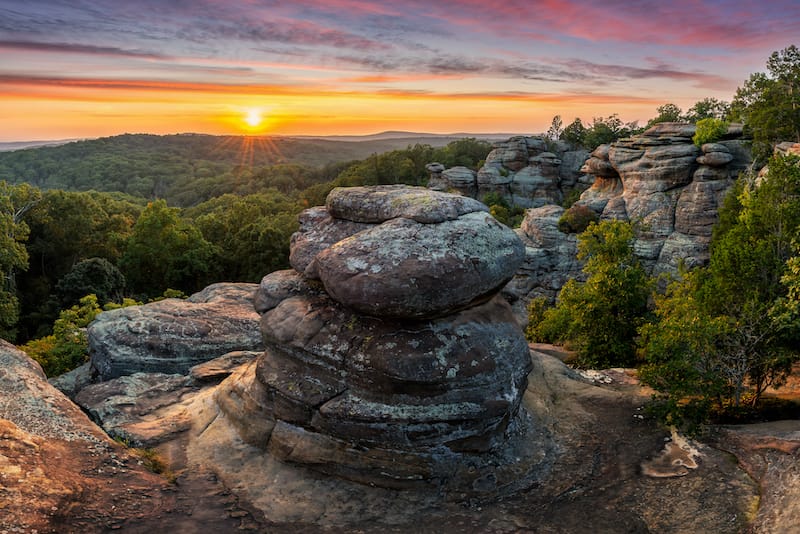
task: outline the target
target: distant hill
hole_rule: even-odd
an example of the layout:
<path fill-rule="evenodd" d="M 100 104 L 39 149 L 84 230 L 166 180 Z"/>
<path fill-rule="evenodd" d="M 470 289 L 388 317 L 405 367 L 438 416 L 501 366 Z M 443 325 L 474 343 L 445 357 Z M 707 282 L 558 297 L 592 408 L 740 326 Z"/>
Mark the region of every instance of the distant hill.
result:
<path fill-rule="evenodd" d="M 0 152 L 4 152 L 30 148 L 33 148 L 45 146 L 56 146 L 65 144 L 71 142 L 78 141 L 78 139 L 67 139 L 65 140 L 54 140 L 32 141 L 2 142 L 0 142 Z"/>
<path fill-rule="evenodd" d="M 33 146 L 29 143 L 5 143 L 4 146 L 16 145 L 17 149 L 0 153 L 0 179 L 12 183 L 27 182 L 43 189 L 117 191 L 145 199 L 166 198 L 172 203 L 187 206 L 227 192 L 246 192 L 255 188 L 280 187 L 290 181 L 296 189 L 332 180 L 348 162 L 365 159 L 373 155 L 413 147 L 418 144 L 439 148 L 466 136 L 447 136 L 406 132 L 385 132 L 380 134 L 342 138 L 326 138 L 263 136 L 216 136 L 201 134 L 152 135 L 148 134 L 132 134 L 62 143 L 57 146 Z"/>
<path fill-rule="evenodd" d="M 454 140 L 465 138 L 475 138 L 489 141 L 504 140 L 519 134 L 509 133 L 465 133 L 437 134 L 418 132 L 394 131 L 385 131 L 380 133 L 365 135 L 312 136 L 292 136 L 298 139 L 313 139 L 339 141 L 357 142 L 387 140 L 412 140 L 416 142 L 423 141 L 434 146 L 433 142 L 443 142 L 446 144 Z"/>

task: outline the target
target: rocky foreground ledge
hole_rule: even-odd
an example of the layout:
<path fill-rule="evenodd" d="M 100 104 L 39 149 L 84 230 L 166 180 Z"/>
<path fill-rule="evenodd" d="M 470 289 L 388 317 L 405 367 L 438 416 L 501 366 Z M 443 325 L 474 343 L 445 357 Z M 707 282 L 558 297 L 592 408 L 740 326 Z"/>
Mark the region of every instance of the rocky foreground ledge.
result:
<path fill-rule="evenodd" d="M 209 531 L 318 531 L 663 532 L 791 532 L 800 522 L 800 422 L 720 429 L 712 446 L 682 440 L 645 418 L 641 408 L 649 396 L 625 370 L 580 374 L 561 363 L 556 348 L 526 345 L 507 303 L 496 295 L 522 261 L 522 246 L 513 232 L 494 221 L 480 204 L 450 195 L 403 188 L 336 190 L 326 207 L 307 211 L 292 244 L 292 270 L 269 274 L 259 285 L 217 284 L 185 301 L 173 300 L 105 316 L 89 329 L 93 347 L 90 365 L 56 381 L 84 411 L 47 383 L 37 364 L 8 344 L 0 345 L 0 532 Z M 174 483 L 145 470 L 140 458 L 105 435 L 86 413 L 108 433 L 130 445 L 155 448 L 168 463 Z"/>

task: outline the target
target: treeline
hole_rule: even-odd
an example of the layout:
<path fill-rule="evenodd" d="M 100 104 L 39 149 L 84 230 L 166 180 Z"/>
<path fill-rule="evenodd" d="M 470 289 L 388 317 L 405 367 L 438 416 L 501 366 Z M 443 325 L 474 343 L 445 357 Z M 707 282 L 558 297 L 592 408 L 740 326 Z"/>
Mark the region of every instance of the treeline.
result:
<path fill-rule="evenodd" d="M 331 181 L 354 162 L 376 154 L 402 149 L 413 144 L 397 139 L 353 142 L 312 139 L 195 135 L 165 135 L 128 134 L 107 138 L 69 143 L 60 146 L 0 152 L 0 179 L 12 184 L 28 183 L 44 190 L 89 191 L 119 192 L 147 200 L 165 199 L 170 205 L 188 207 L 224 194 L 251 194 L 273 187 L 283 192 L 306 188 L 312 185 Z M 434 138 L 425 146 L 435 150 L 445 150 L 440 139 Z"/>
<path fill-rule="evenodd" d="M 141 302 L 160 296 L 169 288 L 188 294 L 216 281 L 257 281 L 271 271 L 288 267 L 289 238 L 297 227 L 297 216 L 304 208 L 323 204 L 328 192 L 336 186 L 399 183 L 418 185 L 426 183 L 428 175 L 424 165 L 435 160 L 450 166 L 465 165 L 476 169 L 492 147 L 488 143 L 473 139 L 461 139 L 439 148 L 421 144 L 368 157 L 364 160 L 315 168 L 283 163 L 257 169 L 241 169 L 236 179 L 224 173 L 215 177 L 211 198 L 185 207 L 174 206 L 165 198 L 150 200 L 122 192 L 46 190 L 24 182 L 15 185 L 0 180 L 0 244 L 4 253 L 0 257 L 0 338 L 21 342 L 49 334 L 60 312 L 77 304 L 82 296 L 96 294 L 101 306 L 109 301 L 120 303 L 126 296 Z M 156 157 L 149 165 L 157 167 L 164 161 Z M 43 149 L 22 151 L 32 155 Z"/>
<path fill-rule="evenodd" d="M 794 44 L 782 50 L 773 52 L 767 62 L 767 71 L 752 74 L 736 92 L 731 103 L 713 98 L 702 99 L 685 111 L 673 103 L 667 103 L 657 108 L 657 115 L 641 128 L 637 122 L 624 123 L 616 114 L 606 117 L 594 117 L 590 123 L 585 123 L 579 118 L 565 126 L 560 115 L 555 116 L 546 134 L 551 139 L 559 139 L 592 150 L 598 146 L 640 133 L 654 125 L 663 122 L 686 122 L 710 125 L 717 128 L 721 125 L 736 122 L 744 125 L 744 135 L 752 139 L 754 156 L 763 164 L 771 156 L 773 145 L 783 141 L 800 141 L 800 50 Z"/>

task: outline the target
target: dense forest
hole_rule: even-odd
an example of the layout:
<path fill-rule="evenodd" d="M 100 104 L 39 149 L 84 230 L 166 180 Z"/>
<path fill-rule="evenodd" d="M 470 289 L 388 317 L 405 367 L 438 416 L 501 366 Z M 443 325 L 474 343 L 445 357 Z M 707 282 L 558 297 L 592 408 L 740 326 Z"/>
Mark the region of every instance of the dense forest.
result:
<path fill-rule="evenodd" d="M 305 188 L 313 184 L 332 180 L 352 162 L 420 143 L 418 138 L 386 138 L 359 142 L 281 137 L 219 136 L 192 134 L 158 136 L 143 134 L 129 134 L 12 152 L 0 152 L 0 179 L 13 184 L 25 182 L 41 189 L 59 189 L 67 191 L 95 191 L 118 192 L 150 200 L 163 198 L 172 206 L 187 207 L 226 193 L 247 194 L 273 187 L 285 191 Z M 440 148 L 458 139 L 434 136 L 422 138 L 426 146 Z"/>
<path fill-rule="evenodd" d="M 300 210 L 321 204 L 332 187 L 400 183 L 424 186 L 430 161 L 479 169 L 491 148 L 490 143 L 466 137 L 438 147 L 425 142 L 379 153 L 375 145 L 338 141 L 234 137 L 127 135 L 0 154 L 0 337 L 19 343 L 53 375 L 77 366 L 85 357 L 84 327 L 101 309 L 193 292 L 214 281 L 258 281 L 264 274 L 288 266 L 288 247 Z M 800 162 L 795 156 L 771 156 L 773 146 L 782 141 L 800 142 L 800 51 L 794 45 L 770 56 L 766 73 L 752 74 L 729 103 L 707 97 L 684 112 L 671 102 L 660 106 L 647 125 L 625 124 L 615 115 L 564 125 L 557 115 L 544 137 L 591 149 L 664 121 L 696 122 L 698 144 L 714 140 L 732 122 L 742 122 L 761 164 L 769 162 L 769 174 L 744 173 L 727 198 L 713 237 L 710 264 L 671 281 L 649 279 L 637 261 L 631 246 L 636 224 L 582 217 L 579 252 L 588 282 L 568 282 L 555 303 L 534 300 L 530 309 L 529 338 L 565 344 L 577 350 L 579 366 L 638 365 L 643 379 L 659 393 L 660 415 L 671 422 L 692 422 L 757 406 L 766 387 L 780 385 L 800 357 Z"/>
<path fill-rule="evenodd" d="M 377 145 L 372 141 L 357 149 L 361 143 L 314 140 L 227 138 L 187 135 L 171 136 L 127 135 L 0 154 L 0 174 L 4 254 L 0 263 L 6 281 L 0 295 L 0 336 L 20 343 L 49 334 L 60 312 L 78 304 L 82 296 L 95 293 L 101 305 L 128 297 L 138 302 L 158 297 L 168 289 L 190 294 L 210 283 L 223 280 L 257 282 L 266 273 L 288 266 L 289 239 L 297 226 L 297 214 L 307 207 L 323 204 L 329 190 L 340 185 L 403 183 L 417 185 L 427 181 L 426 164 L 432 161 L 477 168 L 491 149 L 490 143 L 470 138 L 456 140 L 440 147 L 418 143 L 400 150 L 369 154 L 360 160 L 342 160 Z M 399 141 L 381 140 L 378 145 Z M 337 147 L 338 153 L 324 153 Z"/>

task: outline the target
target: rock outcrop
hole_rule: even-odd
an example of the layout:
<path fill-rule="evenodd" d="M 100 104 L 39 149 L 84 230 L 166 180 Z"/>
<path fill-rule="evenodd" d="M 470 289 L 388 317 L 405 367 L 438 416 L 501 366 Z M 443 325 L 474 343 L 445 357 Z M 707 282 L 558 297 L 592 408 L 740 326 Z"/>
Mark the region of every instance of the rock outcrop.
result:
<path fill-rule="evenodd" d="M 147 471 L 118 444 L 109 439 L 78 407 L 48 383 L 39 365 L 13 346 L 0 339 L 0 532 L 96 532 L 120 527 L 127 519 L 155 515 L 165 510 L 164 493 L 168 485 L 164 479 Z"/>
<path fill-rule="evenodd" d="M 590 177 L 581 172 L 581 168 L 589 153 L 584 150 L 574 150 L 566 143 L 559 141 L 547 141 L 543 138 L 518 136 L 494 144 L 493 149 L 488 155 L 483 167 L 476 172 L 464 167 L 455 167 L 448 169 L 437 163 L 429 164 L 427 168 L 430 173 L 428 188 L 440 191 L 456 191 L 466 196 L 481 199 L 490 194 L 498 195 L 510 204 L 525 208 L 540 207 L 547 204 L 560 204 L 566 194 L 576 188 L 585 189 L 591 182 Z"/>
<path fill-rule="evenodd" d="M 257 350 L 263 347 L 258 327 L 259 317 L 253 309 L 253 298 L 257 285 L 241 283 L 219 283 L 210 286 L 186 299 L 167 299 L 143 305 L 123 308 L 102 313 L 88 327 L 90 361 L 93 372 L 101 381 L 138 372 L 176 373 L 185 374 L 193 366 L 236 350 Z"/>
<path fill-rule="evenodd" d="M 676 274 L 681 264 L 691 268 L 707 263 L 712 228 L 724 196 L 740 173 L 750 165 L 750 156 L 745 143 L 741 139 L 741 128 L 734 125 L 724 139 L 698 147 L 693 144 L 694 124 L 661 123 L 636 136 L 598 147 L 580 170 L 594 177 L 592 186 L 582 194 L 577 203 L 595 210 L 602 219 L 617 219 L 635 222 L 638 226 L 634 247 L 636 253 L 649 272 Z M 525 305 L 532 297 L 542 295 L 553 299 L 566 280 L 581 277 L 580 264 L 575 261 L 576 237 L 558 231 L 557 220 L 564 211 L 555 205 L 528 210 L 518 233 L 526 245 L 526 262 L 504 293 L 515 303 L 515 310 L 521 320 L 526 316 Z"/>
<path fill-rule="evenodd" d="M 390 487 L 426 486 L 481 492 L 524 483 L 526 472 L 532 470 L 529 459 L 516 455 L 512 436 L 522 435 L 531 423 L 519 406 L 530 366 L 527 345 L 507 303 L 497 294 L 523 261 L 523 245 L 511 230 L 495 221 L 480 203 L 464 197 L 414 188 L 392 186 L 336 189 L 329 195 L 325 211 L 316 208 L 302 216 L 321 225 L 302 228 L 292 241 L 292 270 L 272 273 L 262 280 L 256 299 L 266 351 L 247 372 L 224 383 L 216 401 L 245 441 L 269 451 L 274 457 L 353 480 Z"/>

